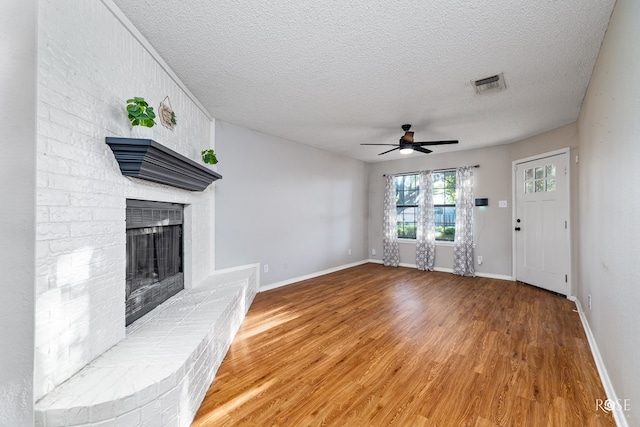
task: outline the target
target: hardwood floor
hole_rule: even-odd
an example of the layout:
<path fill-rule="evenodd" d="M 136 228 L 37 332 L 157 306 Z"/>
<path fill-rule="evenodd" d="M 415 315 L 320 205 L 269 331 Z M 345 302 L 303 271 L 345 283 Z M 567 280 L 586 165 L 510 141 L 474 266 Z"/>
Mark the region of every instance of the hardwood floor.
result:
<path fill-rule="evenodd" d="M 192 426 L 310 426 L 321 425 L 352 426 L 615 426 L 612 415 L 596 409 L 596 399 L 606 399 L 575 305 L 567 299 L 527 285 L 494 279 L 461 277 L 450 274 L 367 264 L 258 294 L 196 416 Z"/>

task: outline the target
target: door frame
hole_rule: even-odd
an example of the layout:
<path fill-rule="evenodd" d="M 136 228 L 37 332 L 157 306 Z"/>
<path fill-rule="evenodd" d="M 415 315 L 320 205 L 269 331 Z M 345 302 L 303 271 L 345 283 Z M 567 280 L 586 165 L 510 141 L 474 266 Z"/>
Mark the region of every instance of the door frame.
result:
<path fill-rule="evenodd" d="M 517 207 L 516 203 L 517 195 L 516 169 L 518 164 L 546 158 L 562 154 L 567 154 L 567 169 L 566 173 L 567 183 L 567 224 L 566 243 L 567 275 L 567 299 L 573 298 L 573 283 L 572 272 L 573 268 L 572 249 L 572 223 L 571 218 L 572 212 L 571 205 L 572 195 L 570 146 L 560 149 L 528 157 L 512 161 L 512 222 L 511 226 L 512 240 L 512 270 L 513 280 L 517 282 L 517 251 L 515 225 L 516 223 Z"/>

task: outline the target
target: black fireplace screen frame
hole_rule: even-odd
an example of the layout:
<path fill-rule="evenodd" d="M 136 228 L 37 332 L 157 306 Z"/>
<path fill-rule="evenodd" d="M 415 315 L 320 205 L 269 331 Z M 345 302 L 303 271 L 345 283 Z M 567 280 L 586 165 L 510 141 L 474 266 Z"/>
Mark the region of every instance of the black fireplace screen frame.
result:
<path fill-rule="evenodd" d="M 134 200 L 127 200 L 126 223 L 126 293 L 125 297 L 126 321 L 127 326 L 151 311 L 184 288 L 183 251 L 183 205 L 169 203 Z"/>

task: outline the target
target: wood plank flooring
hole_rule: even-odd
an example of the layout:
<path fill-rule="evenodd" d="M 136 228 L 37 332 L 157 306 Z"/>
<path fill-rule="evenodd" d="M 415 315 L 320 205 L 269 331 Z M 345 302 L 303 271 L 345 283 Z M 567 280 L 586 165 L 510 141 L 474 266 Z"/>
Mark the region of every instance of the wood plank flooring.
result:
<path fill-rule="evenodd" d="M 321 426 L 615 426 L 612 416 L 596 409 L 596 399 L 606 399 L 575 305 L 567 299 L 527 285 L 494 279 L 461 277 L 450 274 L 367 264 L 258 294 L 193 422 L 193 426 Z"/>

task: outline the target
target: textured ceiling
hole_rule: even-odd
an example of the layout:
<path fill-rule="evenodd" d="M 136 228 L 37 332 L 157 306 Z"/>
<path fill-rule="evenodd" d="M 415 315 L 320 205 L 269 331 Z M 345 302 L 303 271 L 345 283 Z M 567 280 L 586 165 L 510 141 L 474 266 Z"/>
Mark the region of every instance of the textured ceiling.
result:
<path fill-rule="evenodd" d="M 231 1 L 177 0 L 113 0 L 142 33 L 214 118 L 365 161 L 391 160 L 403 156 L 395 152 L 378 157 L 385 147 L 363 147 L 359 143 L 397 143 L 403 132 L 399 126 L 411 122 L 416 140 L 459 139 L 460 145 L 435 147 L 434 153 L 513 142 L 576 121 L 615 0 L 550 0 L 522 2 L 518 0 L 466 1 L 384 1 L 325 0 L 319 3 L 296 0 Z M 507 90 L 479 95 L 474 92 L 471 81 L 503 72 Z"/>

